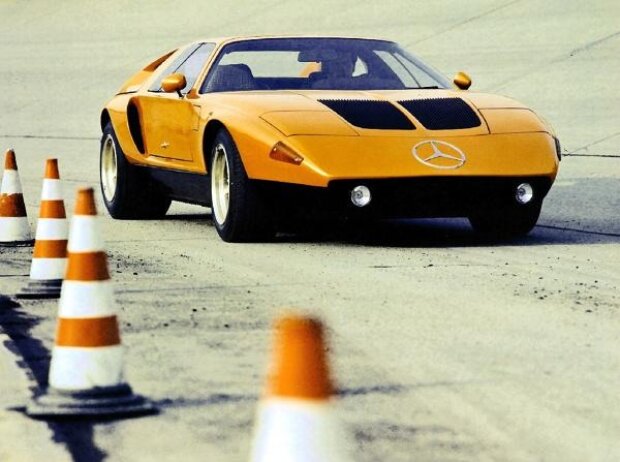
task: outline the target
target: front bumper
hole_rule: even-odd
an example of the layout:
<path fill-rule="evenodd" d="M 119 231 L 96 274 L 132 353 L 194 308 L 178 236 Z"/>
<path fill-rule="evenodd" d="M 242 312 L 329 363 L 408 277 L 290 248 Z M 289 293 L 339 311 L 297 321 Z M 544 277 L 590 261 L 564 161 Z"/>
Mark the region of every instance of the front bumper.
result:
<path fill-rule="evenodd" d="M 354 178 L 383 179 L 433 177 L 438 178 L 447 176 L 472 178 L 479 177 L 520 176 L 524 177 L 539 176 L 555 177 L 559 168 L 554 137 L 547 133 L 524 133 L 469 136 L 448 136 L 434 133 L 430 136 L 389 136 L 385 134 L 374 136 L 291 136 L 282 142 L 306 159 L 299 166 L 266 158 L 257 153 L 262 151 L 252 146 L 246 147 L 240 142 L 240 152 L 249 152 L 255 154 L 243 156 L 243 162 L 249 177 L 253 179 L 325 187 L 333 181 Z M 462 167 L 448 171 L 425 165 L 415 158 L 413 148 L 424 140 L 448 143 L 461 151 L 466 158 Z M 266 152 L 270 151 L 272 144 Z"/>
<path fill-rule="evenodd" d="M 327 215 L 382 218 L 466 217 L 486 209 L 508 209 L 514 207 L 532 207 L 541 205 L 552 184 L 551 178 L 543 176 L 516 176 L 514 177 L 422 177 L 418 178 L 335 180 L 330 182 L 326 188 L 295 185 L 272 182 L 258 182 L 259 189 L 275 212 L 282 216 L 320 216 Z M 352 204 L 350 197 L 351 190 L 358 185 L 363 185 L 371 189 L 372 201 L 366 207 L 358 207 Z M 518 185 L 525 182 L 530 183 L 534 190 L 534 199 L 527 205 L 519 205 L 515 198 L 515 191 Z"/>

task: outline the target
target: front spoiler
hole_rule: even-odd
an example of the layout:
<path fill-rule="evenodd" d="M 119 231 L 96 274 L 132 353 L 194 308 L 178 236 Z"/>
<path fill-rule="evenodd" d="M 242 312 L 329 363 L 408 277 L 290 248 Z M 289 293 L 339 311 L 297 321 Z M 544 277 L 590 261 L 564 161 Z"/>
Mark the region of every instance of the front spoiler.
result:
<path fill-rule="evenodd" d="M 330 182 L 327 188 L 304 186 L 262 181 L 256 183 L 259 190 L 277 214 L 283 216 L 341 216 L 385 218 L 462 217 L 466 217 L 486 209 L 509 209 L 513 207 L 522 207 L 540 206 L 553 181 L 547 176 L 519 176 L 517 177 L 422 177 L 418 178 L 335 180 Z M 352 204 L 350 197 L 351 190 L 357 185 L 365 185 L 371 190 L 372 201 L 365 207 L 358 207 Z M 534 187 L 534 199 L 530 204 L 523 206 L 516 202 L 515 193 L 517 186 L 525 181 Z"/>

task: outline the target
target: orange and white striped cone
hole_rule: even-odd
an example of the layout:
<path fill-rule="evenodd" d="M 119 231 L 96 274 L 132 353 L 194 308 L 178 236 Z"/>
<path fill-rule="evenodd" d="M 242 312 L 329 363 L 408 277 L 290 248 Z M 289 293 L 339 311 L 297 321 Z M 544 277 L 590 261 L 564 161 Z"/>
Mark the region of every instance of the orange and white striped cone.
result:
<path fill-rule="evenodd" d="M 67 255 L 67 243 L 68 229 L 60 179 L 57 159 L 47 159 L 43 182 L 39 219 L 37 224 L 34 249 L 30 272 L 30 282 L 17 294 L 17 298 L 59 298 L 61 287 L 66 267 Z"/>
<path fill-rule="evenodd" d="M 35 397 L 27 407 L 26 412 L 32 416 L 43 417 L 47 416 L 140 414 L 154 412 L 154 404 L 142 397 L 134 394 L 123 378 L 123 354 L 112 288 L 107 266 L 107 259 L 99 229 L 95 205 L 93 188 L 85 188 L 78 191 L 74 217 L 72 218 L 68 245 L 68 261 L 59 304 L 59 317 L 49 373 L 49 387 L 44 394 Z"/>
<path fill-rule="evenodd" d="M 266 394 L 259 407 L 251 458 L 251 462 L 340 462 L 349 461 L 344 449 L 345 441 L 341 428 L 332 414 L 330 400 L 332 390 L 324 344 L 322 323 L 314 319 L 294 316 L 290 316 L 279 320 L 276 324 L 276 339 L 273 364 L 268 381 Z"/>
<path fill-rule="evenodd" d="M 30 226 L 24 201 L 22 189 L 18 171 L 15 153 L 12 149 L 6 150 L 2 184 L 0 190 L 0 246 L 29 246 L 33 244 Z"/>

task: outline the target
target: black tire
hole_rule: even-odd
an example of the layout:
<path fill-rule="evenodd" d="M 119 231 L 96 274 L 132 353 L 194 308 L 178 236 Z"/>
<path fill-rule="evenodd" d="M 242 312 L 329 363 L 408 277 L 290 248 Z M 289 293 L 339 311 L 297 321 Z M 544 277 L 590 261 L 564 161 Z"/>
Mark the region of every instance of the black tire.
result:
<path fill-rule="evenodd" d="M 272 239 L 275 234 L 274 220 L 256 184 L 248 178 L 237 148 L 231 135 L 225 128 L 221 128 L 217 133 L 211 149 L 209 160 L 209 169 L 211 185 L 212 213 L 214 225 L 221 239 L 227 242 L 258 242 Z"/>
<path fill-rule="evenodd" d="M 532 204 L 525 206 L 515 206 L 507 208 L 497 209 L 489 209 L 473 215 L 469 217 L 470 224 L 476 232 L 486 237 L 505 239 L 516 238 L 527 235 L 535 226 L 538 220 L 541 209 L 541 204 Z"/>
<path fill-rule="evenodd" d="M 108 123 L 103 130 L 100 152 L 100 182 L 103 199 L 106 207 L 111 216 L 116 219 L 152 219 L 164 217 L 169 208 L 172 200 L 150 179 L 147 168 L 134 166 L 128 162 L 110 123 Z M 114 169 L 112 165 L 115 161 L 115 181 L 110 178 Z M 114 183 L 114 188 L 110 185 Z"/>

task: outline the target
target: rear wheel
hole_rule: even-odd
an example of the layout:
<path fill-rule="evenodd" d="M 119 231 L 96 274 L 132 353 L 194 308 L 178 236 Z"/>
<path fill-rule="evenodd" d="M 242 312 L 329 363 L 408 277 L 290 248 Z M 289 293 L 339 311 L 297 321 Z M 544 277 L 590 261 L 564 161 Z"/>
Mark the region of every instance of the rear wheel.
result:
<path fill-rule="evenodd" d="M 220 237 L 227 242 L 263 241 L 272 238 L 275 232 L 273 219 L 257 187 L 248 177 L 233 139 L 227 130 L 222 127 L 217 134 L 211 150 L 210 163 L 212 214 L 214 225 Z"/>
<path fill-rule="evenodd" d="M 110 123 L 108 123 L 103 131 L 100 154 L 100 177 L 101 189 L 105 205 L 111 216 L 118 219 L 138 219 L 159 218 L 165 215 L 170 205 L 171 201 L 163 192 L 150 178 L 146 169 L 132 165 L 127 161 Z"/>
<path fill-rule="evenodd" d="M 525 236 L 533 229 L 536 224 L 540 214 L 541 208 L 541 204 L 532 204 L 527 206 L 517 206 L 506 208 L 489 209 L 472 215 L 469 218 L 470 223 L 475 231 L 485 236 L 497 238 L 513 238 Z"/>

